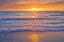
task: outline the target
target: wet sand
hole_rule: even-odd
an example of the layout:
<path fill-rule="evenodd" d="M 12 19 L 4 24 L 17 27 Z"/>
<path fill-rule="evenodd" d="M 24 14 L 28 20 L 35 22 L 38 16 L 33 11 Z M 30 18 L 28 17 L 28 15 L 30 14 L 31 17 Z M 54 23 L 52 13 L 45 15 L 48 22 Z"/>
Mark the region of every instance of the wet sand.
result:
<path fill-rule="evenodd" d="M 64 32 L 30 32 L 26 31 L 28 32 L 20 32 L 8 33 L 0 33 L 0 42 L 64 42 Z"/>

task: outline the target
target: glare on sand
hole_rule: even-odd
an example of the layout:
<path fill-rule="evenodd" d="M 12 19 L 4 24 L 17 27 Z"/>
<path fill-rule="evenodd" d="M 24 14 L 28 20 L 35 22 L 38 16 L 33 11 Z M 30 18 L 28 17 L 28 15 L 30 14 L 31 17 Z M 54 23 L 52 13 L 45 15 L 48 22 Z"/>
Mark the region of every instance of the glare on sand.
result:
<path fill-rule="evenodd" d="M 28 37 L 31 41 L 32 42 L 38 42 L 39 35 L 37 34 L 32 34 L 28 35 Z"/>

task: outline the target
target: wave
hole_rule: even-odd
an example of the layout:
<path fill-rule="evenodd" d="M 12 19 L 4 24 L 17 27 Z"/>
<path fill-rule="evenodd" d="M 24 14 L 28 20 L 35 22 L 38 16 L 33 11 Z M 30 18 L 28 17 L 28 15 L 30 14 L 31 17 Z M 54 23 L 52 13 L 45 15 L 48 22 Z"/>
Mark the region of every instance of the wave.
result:
<path fill-rule="evenodd" d="M 54 18 L 0 18 L 0 20 L 58 20 L 60 19 Z"/>
<path fill-rule="evenodd" d="M 64 27 L 25 27 L 27 28 L 23 27 L 0 27 L 0 33 L 9 32 L 23 32 L 27 31 L 36 32 L 50 32 L 48 31 L 53 32 L 64 31 Z"/>

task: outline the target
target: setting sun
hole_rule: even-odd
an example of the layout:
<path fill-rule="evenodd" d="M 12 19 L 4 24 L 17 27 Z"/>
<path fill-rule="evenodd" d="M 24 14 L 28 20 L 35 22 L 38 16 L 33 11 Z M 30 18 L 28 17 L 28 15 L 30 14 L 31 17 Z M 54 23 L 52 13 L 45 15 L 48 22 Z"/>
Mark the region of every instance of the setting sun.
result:
<path fill-rule="evenodd" d="M 33 18 L 36 16 L 31 16 Z"/>
<path fill-rule="evenodd" d="M 33 11 L 37 11 L 38 9 L 34 7 L 35 8 L 30 9 Z"/>
<path fill-rule="evenodd" d="M 49 9 L 45 8 L 41 8 L 34 7 L 26 9 L 26 11 L 44 11 Z"/>
<path fill-rule="evenodd" d="M 30 8 L 29 11 L 41 11 L 41 9 L 40 8 L 32 7 L 34 8 Z"/>

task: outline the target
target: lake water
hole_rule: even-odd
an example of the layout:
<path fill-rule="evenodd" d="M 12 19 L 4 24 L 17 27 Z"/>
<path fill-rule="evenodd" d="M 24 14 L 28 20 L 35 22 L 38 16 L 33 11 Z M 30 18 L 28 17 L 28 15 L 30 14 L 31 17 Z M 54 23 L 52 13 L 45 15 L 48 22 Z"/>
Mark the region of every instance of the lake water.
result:
<path fill-rule="evenodd" d="M 0 13 L 0 42 L 64 42 L 64 35 L 63 37 L 64 33 L 63 30 L 64 32 L 64 12 L 63 11 L 59 11 L 53 12 L 55 11 L 51 12 L 53 11 L 46 12 L 41 12 L 43 11 L 39 12 L 36 11 L 35 13 L 34 11 L 30 12 L 24 11 L 26 12 L 16 11 L 13 12 L 11 11 L 8 12 L 2 11 Z"/>

